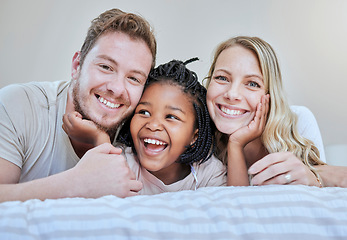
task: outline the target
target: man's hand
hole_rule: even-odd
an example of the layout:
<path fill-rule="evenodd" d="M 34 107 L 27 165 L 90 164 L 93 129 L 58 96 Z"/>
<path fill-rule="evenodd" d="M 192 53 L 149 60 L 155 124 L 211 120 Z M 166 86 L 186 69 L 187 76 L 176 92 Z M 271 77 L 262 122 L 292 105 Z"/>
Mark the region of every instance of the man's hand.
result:
<path fill-rule="evenodd" d="M 120 197 L 125 197 L 137 195 L 142 188 L 142 183 L 136 180 L 135 174 L 131 171 L 125 158 L 121 153 L 122 149 L 114 147 L 111 144 L 105 143 L 88 151 L 82 158 L 76 166 L 71 170 L 70 175 L 73 178 L 71 183 L 73 192 L 72 195 L 79 197 L 96 198 L 107 195 L 114 195 Z"/>

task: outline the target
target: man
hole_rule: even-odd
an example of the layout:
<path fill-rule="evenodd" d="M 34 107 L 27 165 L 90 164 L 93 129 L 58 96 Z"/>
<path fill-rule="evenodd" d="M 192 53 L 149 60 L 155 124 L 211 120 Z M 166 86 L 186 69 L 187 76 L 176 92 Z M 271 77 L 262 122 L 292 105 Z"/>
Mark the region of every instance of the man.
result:
<path fill-rule="evenodd" d="M 8 86 L 0 90 L 0 202 L 12 200 L 25 200 L 35 198 L 41 199 L 71 197 L 90 197 L 94 198 L 110 194 L 121 197 L 134 196 L 142 187 L 142 183 L 135 179 L 119 149 L 109 144 L 105 144 L 93 149 L 89 145 L 68 137 L 62 129 L 62 119 L 65 112 L 77 111 L 85 118 L 93 121 L 113 138 L 124 120 L 132 113 L 140 98 L 150 69 L 154 67 L 156 54 L 156 41 L 150 26 L 146 20 L 139 16 L 116 9 L 112 9 L 103 13 L 97 18 L 93 20 L 81 50 L 74 55 L 72 63 L 72 80 L 68 82 L 50 82 L 32 83 Z"/>

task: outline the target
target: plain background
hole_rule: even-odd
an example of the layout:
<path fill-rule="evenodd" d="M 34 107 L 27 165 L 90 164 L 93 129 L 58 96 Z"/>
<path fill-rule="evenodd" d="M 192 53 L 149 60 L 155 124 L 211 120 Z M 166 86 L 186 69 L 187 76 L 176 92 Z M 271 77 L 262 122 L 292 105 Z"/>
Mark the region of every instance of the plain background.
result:
<path fill-rule="evenodd" d="M 272 45 L 277 53 L 281 65 L 284 84 L 290 104 L 307 106 L 316 117 L 326 146 L 347 144 L 347 93 L 347 69 L 346 65 L 347 47 L 347 0 L 175 0 L 88 0 L 0 0 L 0 88 L 11 83 L 35 81 L 53 81 L 70 78 L 72 56 L 81 47 L 91 20 L 109 8 L 117 8 L 142 15 L 153 25 L 158 43 L 157 65 L 172 59 L 186 60 L 193 57 L 199 57 L 201 61 L 192 63 L 188 67 L 197 72 L 201 81 L 206 75 L 216 46 L 220 42 L 237 35 L 245 35 L 261 37 Z"/>

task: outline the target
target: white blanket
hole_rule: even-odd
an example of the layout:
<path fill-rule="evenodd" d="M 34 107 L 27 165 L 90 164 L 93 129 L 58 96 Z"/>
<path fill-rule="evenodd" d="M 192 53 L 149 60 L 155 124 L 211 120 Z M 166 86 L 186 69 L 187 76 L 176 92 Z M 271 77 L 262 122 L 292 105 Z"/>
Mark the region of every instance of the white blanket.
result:
<path fill-rule="evenodd" d="M 107 196 L 97 199 L 70 198 L 54 200 L 31 200 L 24 202 L 6 202 L 0 204 L 0 239 L 118 239 L 141 239 L 145 240 L 160 239 L 213 239 L 276 239 L 287 240 L 312 239 L 316 240 L 337 239 L 347 239 L 347 189 L 337 188 L 321 188 L 302 186 L 264 186 L 262 187 L 218 187 L 202 188 L 195 191 L 186 191 L 148 196 L 139 196 L 123 199 L 112 196 Z"/>

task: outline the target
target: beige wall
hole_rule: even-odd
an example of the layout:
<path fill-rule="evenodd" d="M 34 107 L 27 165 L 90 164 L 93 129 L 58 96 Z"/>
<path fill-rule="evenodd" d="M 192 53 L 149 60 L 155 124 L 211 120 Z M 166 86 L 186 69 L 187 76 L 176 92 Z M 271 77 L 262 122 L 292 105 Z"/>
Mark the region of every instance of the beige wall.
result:
<path fill-rule="evenodd" d="M 0 87 L 15 82 L 42 81 L 51 81 L 70 78 L 70 64 L 74 52 L 80 48 L 91 20 L 106 9 L 118 7 L 124 10 L 139 13 L 149 20 L 155 29 L 158 42 L 158 53 L 157 64 L 174 58 L 184 60 L 197 56 L 202 60 L 189 66 L 197 72 L 201 79 L 206 75 L 212 56 L 212 51 L 219 42 L 236 35 L 250 35 L 262 37 L 271 44 L 277 52 L 282 68 L 284 82 L 291 104 L 304 105 L 310 108 L 316 116 L 321 129 L 323 140 L 326 145 L 347 143 L 347 87 L 347 62 L 344 58 L 347 54 L 347 0 L 256 0 L 252 1 L 242 0 L 131 0 L 97 0 L 62 0 L 58 1 L 50 0 L 0 0 Z"/>

